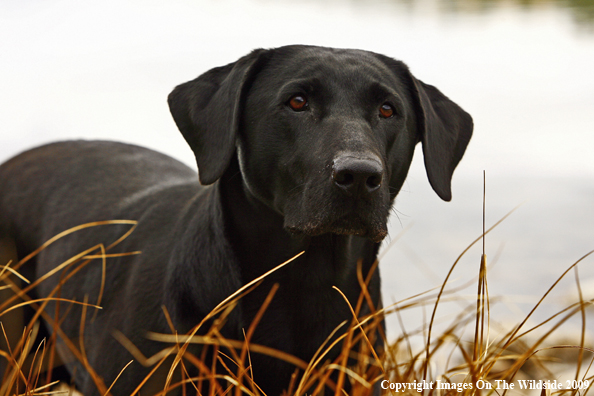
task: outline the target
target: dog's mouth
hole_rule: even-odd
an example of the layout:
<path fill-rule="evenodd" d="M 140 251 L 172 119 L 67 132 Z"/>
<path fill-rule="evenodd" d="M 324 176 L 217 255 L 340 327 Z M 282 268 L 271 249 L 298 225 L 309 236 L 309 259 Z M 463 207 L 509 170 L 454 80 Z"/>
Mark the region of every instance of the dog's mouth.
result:
<path fill-rule="evenodd" d="M 352 215 L 339 218 L 332 222 L 327 224 L 316 224 L 313 222 L 297 225 L 286 225 L 285 228 L 292 234 L 298 236 L 298 235 L 317 236 L 330 233 L 340 235 L 352 235 L 367 238 L 374 242 L 379 243 L 387 236 L 388 231 L 386 222 L 371 222 L 363 220 L 357 215 Z"/>
<path fill-rule="evenodd" d="M 366 238 L 376 243 L 380 242 L 388 235 L 387 223 L 391 205 L 387 188 L 384 184 L 372 193 L 362 194 L 358 196 L 347 195 L 336 186 L 314 180 L 301 186 L 302 190 L 292 194 L 288 200 L 283 201 L 284 228 L 294 236 L 320 236 L 324 234 L 349 235 Z"/>

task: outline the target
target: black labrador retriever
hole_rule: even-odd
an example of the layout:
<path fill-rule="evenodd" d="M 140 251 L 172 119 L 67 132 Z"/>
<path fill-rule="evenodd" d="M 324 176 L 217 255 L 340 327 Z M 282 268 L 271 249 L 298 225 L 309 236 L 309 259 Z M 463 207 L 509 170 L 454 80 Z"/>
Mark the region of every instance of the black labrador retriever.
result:
<path fill-rule="evenodd" d="M 302 255 L 265 279 L 264 283 L 243 298 L 227 318 L 221 332 L 230 339 L 241 340 L 274 283 L 280 286 L 250 341 L 287 352 L 307 362 L 336 326 L 353 318 L 346 302 L 332 286 L 340 288 L 354 307 L 362 290 L 355 271 L 360 260 L 364 274 L 368 274 L 387 231 L 387 222 L 391 207 L 406 177 L 416 143 L 422 143 L 427 175 L 434 190 L 443 200 L 451 200 L 450 179 L 472 136 L 472 117 L 435 88 L 415 78 L 404 63 L 373 52 L 306 46 L 288 46 L 269 50 L 257 50 L 226 66 L 217 67 L 174 89 L 168 100 L 173 119 L 197 158 L 200 184 L 193 170 L 166 156 L 138 146 L 102 141 L 73 141 L 51 144 L 22 153 L 0 167 L 0 228 L 4 238 L 12 238 L 21 258 L 66 229 L 88 222 L 115 219 L 138 220 L 136 231 L 107 253 L 142 251 L 139 255 L 107 258 L 105 278 L 99 258 L 84 267 L 61 287 L 59 297 L 95 303 L 104 289 L 99 311 L 88 307 L 84 329 L 85 351 L 89 364 L 108 386 L 133 356 L 114 336 L 114 331 L 122 333 L 148 357 L 166 346 L 147 339 L 147 332 L 168 333 L 187 333 L 224 299 L 250 281 L 303 251 Z M 128 230 L 130 225 L 106 225 L 83 229 L 53 243 L 39 254 L 35 265 L 27 263 L 20 269 L 38 279 L 77 253 L 101 243 L 108 247 Z M 251 361 L 255 381 L 268 395 L 278 395 L 287 387 L 295 366 L 252 352 Z M 78 345 L 82 308 L 62 303 L 58 312 L 52 303 L 46 309 L 50 315 L 60 315 L 62 332 Z M 87 396 L 98 394 L 96 385 L 79 361 L 68 357 L 67 347 L 57 344 L 79 389 Z M 111 392 L 117 395 L 130 394 L 150 370 L 135 362 L 124 371 Z M 48 296 L 66 274 L 50 276 L 35 289 L 37 297 Z M 376 270 L 368 286 L 373 305 L 380 307 L 380 277 Z"/>

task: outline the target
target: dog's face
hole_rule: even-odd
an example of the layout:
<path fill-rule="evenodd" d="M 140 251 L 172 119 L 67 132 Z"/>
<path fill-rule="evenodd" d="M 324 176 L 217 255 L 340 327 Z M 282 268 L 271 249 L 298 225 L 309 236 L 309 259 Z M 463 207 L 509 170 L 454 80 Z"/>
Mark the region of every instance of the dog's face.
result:
<path fill-rule="evenodd" d="M 472 134 L 472 121 L 468 115 L 436 89 L 415 79 L 403 63 L 370 52 L 313 47 L 291 46 L 267 51 L 256 51 L 233 64 L 212 70 L 173 91 L 169 99 L 173 117 L 196 155 L 202 183 L 212 183 L 221 176 L 233 155 L 237 155 L 245 187 L 255 197 L 283 216 L 286 230 L 294 234 L 316 235 L 331 233 L 365 236 L 378 243 L 387 235 L 387 220 L 392 201 L 400 189 L 408 171 L 416 143 L 422 140 L 429 179 L 436 192 L 449 201 L 451 176 Z"/>
<path fill-rule="evenodd" d="M 365 236 L 377 241 L 387 235 L 387 222 L 390 206 L 390 187 L 397 189 L 391 179 L 393 173 L 406 173 L 417 140 L 409 98 L 402 84 L 390 70 L 373 55 L 362 51 L 352 51 L 308 48 L 304 50 L 290 50 L 274 54 L 255 77 L 246 95 L 238 142 L 238 154 L 245 182 L 251 192 L 284 216 L 286 229 L 297 234 L 317 235 L 329 232 Z"/>

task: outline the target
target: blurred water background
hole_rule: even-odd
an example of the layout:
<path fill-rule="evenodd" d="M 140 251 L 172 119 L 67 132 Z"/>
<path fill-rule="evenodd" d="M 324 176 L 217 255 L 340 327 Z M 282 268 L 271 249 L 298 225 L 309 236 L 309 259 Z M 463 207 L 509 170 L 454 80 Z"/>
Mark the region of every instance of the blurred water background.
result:
<path fill-rule="evenodd" d="M 483 169 L 487 175 L 486 223 L 488 227 L 517 205 L 524 204 L 486 238 L 486 252 L 492 267 L 489 271 L 489 293 L 496 305 L 492 319 L 506 327 L 519 322 L 537 300 L 567 267 L 594 248 L 594 1 L 466 0 L 275 1 L 269 0 L 172 0 L 165 3 L 128 0 L 85 2 L 70 0 L 0 1 L 0 162 L 22 150 L 50 141 L 77 138 L 118 140 L 143 145 L 166 153 L 194 167 L 193 156 L 171 119 L 165 100 L 171 89 L 211 68 L 233 61 L 253 49 L 297 43 L 371 50 L 405 61 L 419 79 L 436 86 L 475 117 L 475 132 L 466 155 L 454 175 L 452 203 L 441 202 L 427 182 L 419 149 L 392 216 L 390 241 L 402 232 L 381 262 L 385 306 L 440 285 L 457 256 L 482 232 Z M 538 311 L 535 320 L 543 320 L 576 298 L 576 283 L 572 272 Z M 481 249 L 480 243 L 461 260 L 452 276 L 454 286 L 471 281 L 478 272 Z M 445 322 L 474 300 L 475 283 L 458 293 L 459 299 L 438 311 Z M 585 298 L 594 298 L 594 256 L 580 263 L 579 272 Z M 410 331 L 428 320 L 430 308 L 403 312 L 405 327 Z M 387 321 L 392 338 L 401 331 L 395 315 Z"/>

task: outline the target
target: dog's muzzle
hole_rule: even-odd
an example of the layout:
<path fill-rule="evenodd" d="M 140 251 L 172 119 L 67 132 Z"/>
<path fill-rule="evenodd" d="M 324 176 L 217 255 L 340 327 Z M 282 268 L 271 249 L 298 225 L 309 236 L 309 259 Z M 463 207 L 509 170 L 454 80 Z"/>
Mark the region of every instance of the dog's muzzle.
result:
<path fill-rule="evenodd" d="M 322 195 L 318 201 L 316 196 L 306 196 L 305 210 L 298 215 L 285 213 L 285 228 L 293 234 L 315 236 L 327 233 L 342 235 L 353 235 L 368 238 L 375 242 L 380 242 L 387 234 L 387 219 L 389 211 L 389 196 L 383 185 L 385 177 L 385 171 L 379 158 L 372 154 L 347 153 L 338 156 L 333 160 L 329 177 L 325 183 L 328 194 Z"/>

